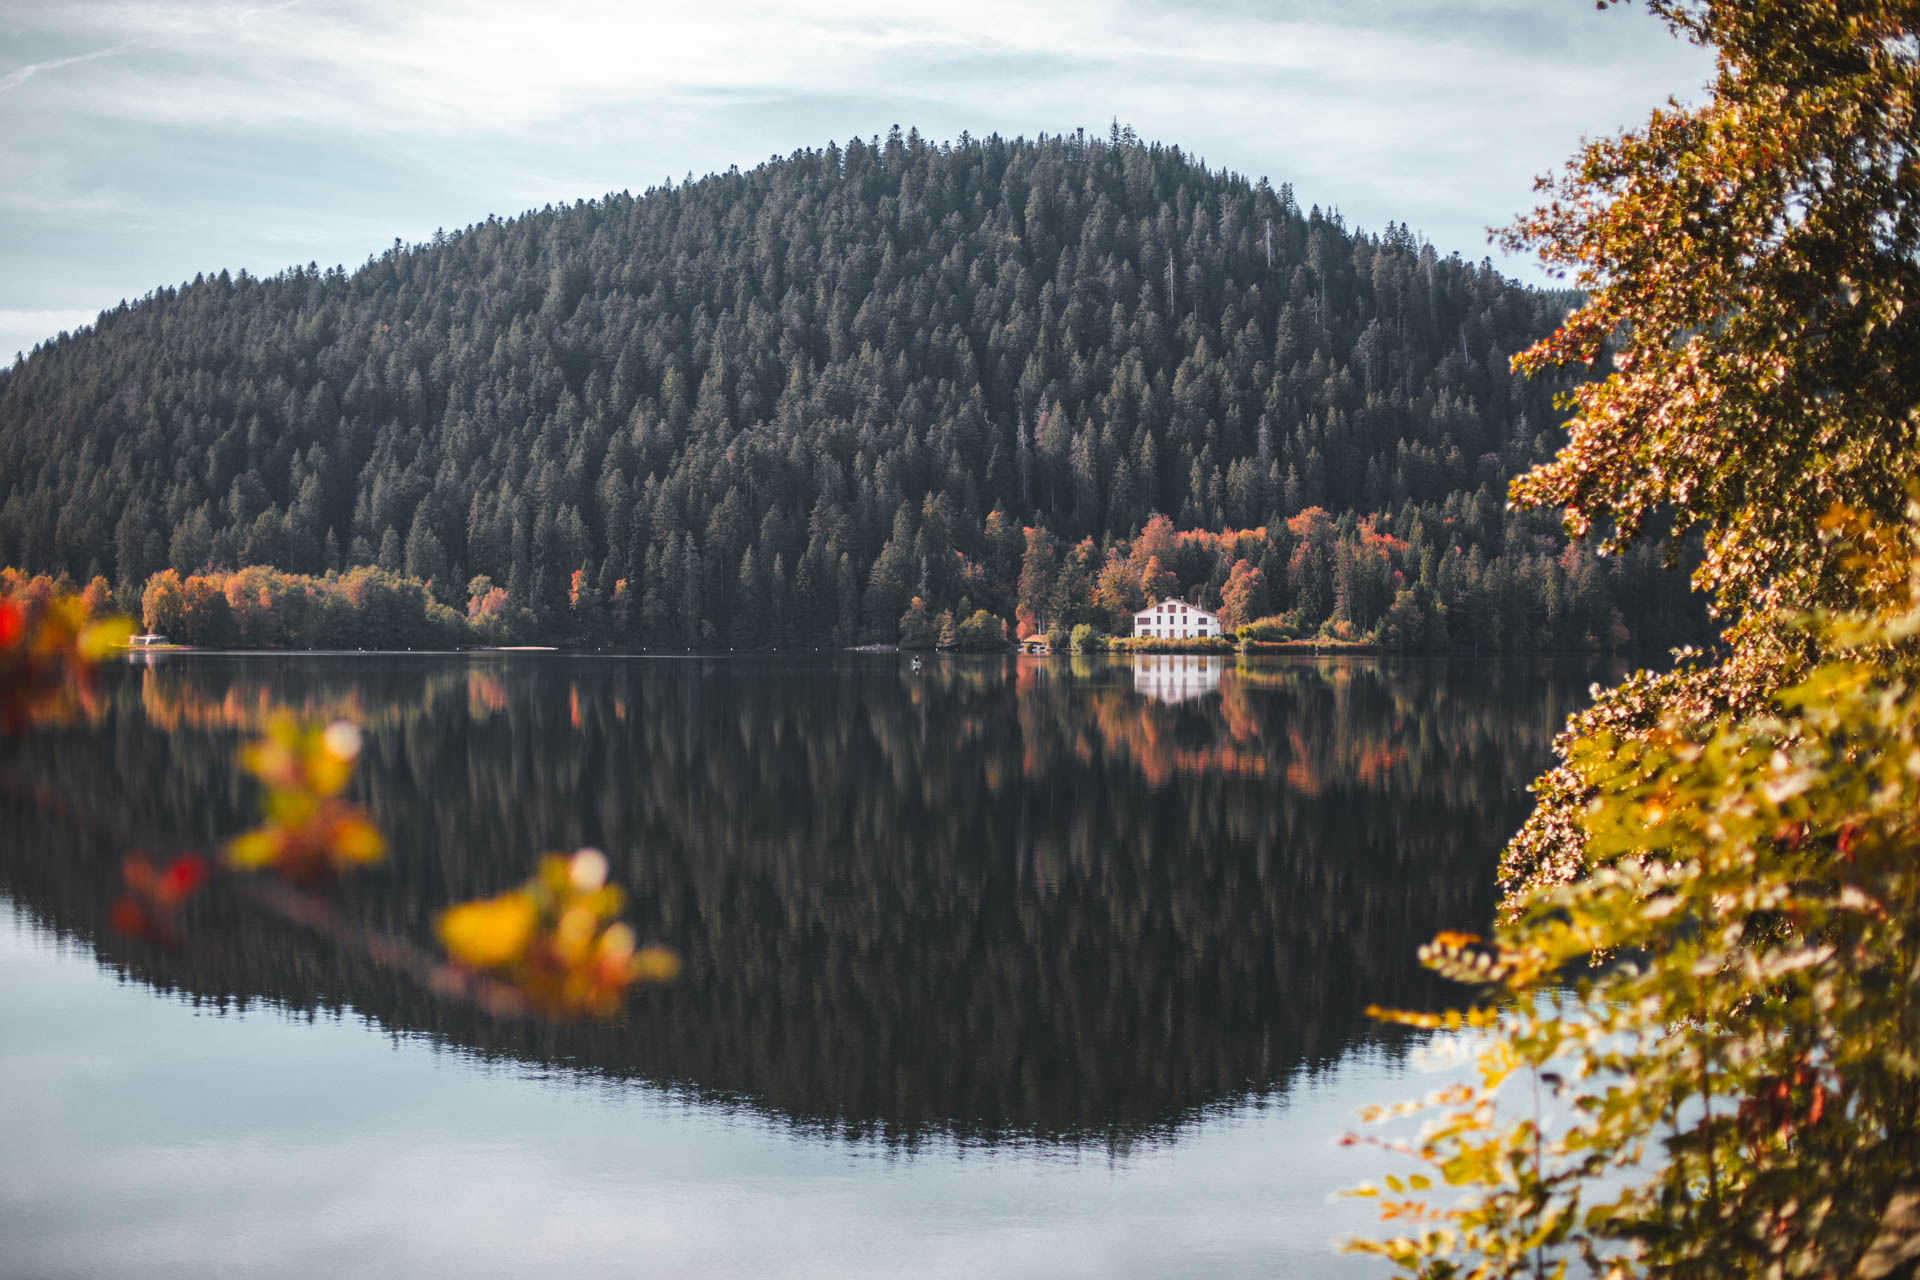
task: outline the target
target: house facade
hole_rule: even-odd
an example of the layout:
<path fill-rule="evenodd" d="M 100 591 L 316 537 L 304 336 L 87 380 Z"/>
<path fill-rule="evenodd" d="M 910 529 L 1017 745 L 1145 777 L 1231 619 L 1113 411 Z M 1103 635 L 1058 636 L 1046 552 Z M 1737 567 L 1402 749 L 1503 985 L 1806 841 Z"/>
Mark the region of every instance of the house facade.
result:
<path fill-rule="evenodd" d="M 1162 601 L 1136 613 L 1134 617 L 1134 636 L 1158 639 L 1184 639 L 1217 636 L 1221 634 L 1217 615 L 1173 597 Z"/>

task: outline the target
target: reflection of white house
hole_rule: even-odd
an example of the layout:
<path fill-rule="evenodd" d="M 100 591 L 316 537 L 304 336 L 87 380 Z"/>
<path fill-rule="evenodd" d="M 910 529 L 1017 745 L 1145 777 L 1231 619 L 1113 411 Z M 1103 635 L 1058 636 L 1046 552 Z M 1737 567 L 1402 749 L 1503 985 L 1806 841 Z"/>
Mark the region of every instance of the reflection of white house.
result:
<path fill-rule="evenodd" d="M 1202 654 L 1145 654 L 1133 657 L 1135 691 L 1166 702 L 1173 703 L 1200 697 L 1219 688 L 1224 663 L 1222 657 Z"/>
<path fill-rule="evenodd" d="M 1179 639 L 1218 636 L 1220 629 L 1217 615 L 1177 599 L 1167 599 L 1136 613 L 1134 620 L 1134 635 L 1143 637 Z"/>

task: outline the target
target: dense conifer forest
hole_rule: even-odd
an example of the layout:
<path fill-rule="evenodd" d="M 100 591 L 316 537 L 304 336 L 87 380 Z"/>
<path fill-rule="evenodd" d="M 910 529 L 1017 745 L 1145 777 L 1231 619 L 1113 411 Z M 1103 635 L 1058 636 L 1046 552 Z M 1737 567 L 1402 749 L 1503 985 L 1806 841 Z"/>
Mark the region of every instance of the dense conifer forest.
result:
<path fill-rule="evenodd" d="M 425 584 L 426 635 L 652 647 L 782 647 L 898 641 L 959 644 L 1085 623 L 1122 631 L 1133 608 L 1175 593 L 1271 636 L 1320 634 L 1405 648 L 1499 651 L 1661 646 L 1702 637 L 1703 613 L 1653 547 L 1606 559 L 1562 536 L 1555 512 L 1508 512 L 1506 480 L 1552 454 L 1566 378 L 1512 376 L 1508 357 L 1553 330 L 1576 298 L 1523 286 L 1390 224 L 1376 235 L 1346 226 L 1341 216 L 1114 127 L 1108 135 L 928 142 L 913 132 L 794 153 L 753 169 L 486 222 L 383 253 L 352 272 L 308 265 L 265 280 L 223 272 L 125 304 L 0 372 L 0 563 L 112 585 L 125 605 L 206 597 L 202 640 L 300 643 L 301 625 L 260 615 L 348 599 L 352 570 Z"/>

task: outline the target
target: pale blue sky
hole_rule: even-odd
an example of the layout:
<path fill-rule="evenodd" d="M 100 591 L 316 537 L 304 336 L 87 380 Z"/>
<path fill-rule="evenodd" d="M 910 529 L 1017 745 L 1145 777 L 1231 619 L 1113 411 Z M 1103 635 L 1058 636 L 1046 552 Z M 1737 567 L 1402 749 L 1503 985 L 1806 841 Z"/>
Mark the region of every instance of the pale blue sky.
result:
<path fill-rule="evenodd" d="M 0 0 L 0 353 L 8 355 L 149 289 L 225 268 L 268 274 L 295 263 L 356 265 L 397 238 L 414 241 L 488 217 L 724 169 L 902 124 L 930 137 L 1104 130 L 1113 118 L 1220 166 L 1293 184 L 1300 202 L 1339 207 L 1351 226 L 1403 221 L 1438 245 L 1532 278 L 1527 262 L 1501 260 L 1485 233 L 1529 204 L 1532 178 L 1567 158 L 1581 137 L 1633 125 L 1666 96 L 1698 97 L 1711 64 L 1635 6 L 1597 13 L 1589 0 L 1206 0 L 1200 3 L 987 0 L 928 6 L 860 0 L 828 5 L 759 0 L 352 0 L 239 3 L 226 0 Z"/>

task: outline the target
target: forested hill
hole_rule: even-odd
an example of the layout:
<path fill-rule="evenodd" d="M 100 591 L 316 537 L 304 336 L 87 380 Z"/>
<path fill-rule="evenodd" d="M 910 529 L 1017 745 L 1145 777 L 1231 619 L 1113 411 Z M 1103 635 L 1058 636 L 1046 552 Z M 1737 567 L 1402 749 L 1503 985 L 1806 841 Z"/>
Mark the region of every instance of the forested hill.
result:
<path fill-rule="evenodd" d="M 1251 617 L 1422 646 L 1579 647 L 1672 639 L 1697 623 L 1678 580 L 1641 556 L 1605 561 L 1563 543 L 1552 516 L 1506 513 L 1503 481 L 1552 445 L 1554 383 L 1510 376 L 1507 356 L 1554 327 L 1570 302 L 1419 242 L 1401 225 L 1368 235 L 1277 190 L 1121 133 L 934 144 L 898 131 L 695 181 L 494 220 L 383 253 L 355 271 L 295 269 L 266 280 L 223 273 L 123 305 L 0 373 L 0 562 L 138 587 L 154 574 L 263 564 L 310 575 L 367 563 L 432 581 L 435 596 L 504 634 L 645 645 L 815 644 L 894 639 L 915 595 L 929 618 L 987 611 L 1025 627 L 1117 622 L 1141 600 L 1171 591 Z"/>

